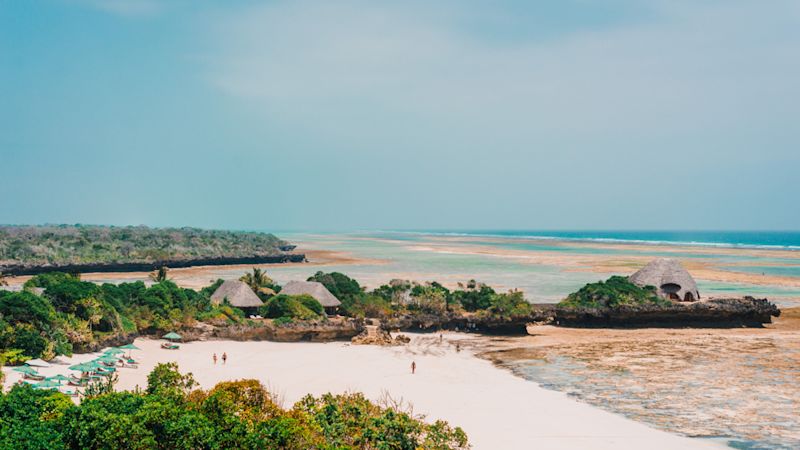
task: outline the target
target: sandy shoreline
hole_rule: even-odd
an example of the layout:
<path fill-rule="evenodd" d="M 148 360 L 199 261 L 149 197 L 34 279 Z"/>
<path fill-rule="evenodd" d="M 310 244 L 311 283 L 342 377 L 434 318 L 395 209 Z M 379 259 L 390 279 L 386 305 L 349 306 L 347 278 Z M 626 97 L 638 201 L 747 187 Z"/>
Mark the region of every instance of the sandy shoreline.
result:
<path fill-rule="evenodd" d="M 576 401 L 561 393 L 544 389 L 532 382 L 521 379 L 466 350 L 457 353 L 451 342 L 475 337 L 456 333 L 445 333 L 445 343 L 440 344 L 437 335 L 413 335 L 412 344 L 406 347 L 353 346 L 343 342 L 307 343 L 208 341 L 183 344 L 179 351 L 162 350 L 156 340 L 138 339 L 135 344 L 143 349 L 133 355 L 141 361 L 139 369 L 120 369 L 118 390 L 146 386 L 146 374 L 159 362 L 176 361 L 183 371 L 192 372 L 202 388 L 209 388 L 221 381 L 245 378 L 256 378 L 285 399 L 285 406 L 289 406 L 308 393 L 360 391 L 376 401 L 388 393 L 391 397 L 411 404 L 415 414 L 425 414 L 429 420 L 443 419 L 464 429 L 476 449 L 663 449 L 696 449 L 719 448 L 717 443 L 677 436 Z M 67 372 L 66 365 L 94 358 L 92 353 L 63 359 L 65 364 L 42 370 L 45 375 Z M 226 365 L 213 365 L 211 354 L 227 352 L 229 359 Z M 18 380 L 18 374 L 6 368 L 7 384 Z M 416 361 L 418 368 L 416 375 L 410 374 L 410 361 Z"/>

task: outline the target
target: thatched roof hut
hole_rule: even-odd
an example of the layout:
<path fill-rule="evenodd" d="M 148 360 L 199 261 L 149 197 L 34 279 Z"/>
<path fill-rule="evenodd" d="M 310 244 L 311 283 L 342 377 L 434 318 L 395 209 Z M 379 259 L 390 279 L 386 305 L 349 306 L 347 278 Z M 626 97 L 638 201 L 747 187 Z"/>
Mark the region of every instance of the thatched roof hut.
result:
<path fill-rule="evenodd" d="M 307 281 L 290 281 L 281 289 L 280 294 L 293 295 L 309 295 L 316 299 L 325 309 L 334 309 L 341 305 L 341 303 L 322 283 Z"/>
<path fill-rule="evenodd" d="M 658 295 L 664 298 L 680 301 L 695 301 L 700 299 L 699 292 L 695 281 L 686 269 L 682 266 L 678 260 L 667 258 L 657 258 L 635 273 L 630 276 L 629 280 L 633 283 L 640 286 L 653 286 L 656 288 Z"/>
<path fill-rule="evenodd" d="M 263 305 L 263 303 L 247 284 L 238 280 L 227 280 L 222 283 L 218 289 L 214 292 L 210 298 L 211 302 L 215 304 L 222 303 L 226 298 L 232 306 L 239 308 L 255 308 Z"/>

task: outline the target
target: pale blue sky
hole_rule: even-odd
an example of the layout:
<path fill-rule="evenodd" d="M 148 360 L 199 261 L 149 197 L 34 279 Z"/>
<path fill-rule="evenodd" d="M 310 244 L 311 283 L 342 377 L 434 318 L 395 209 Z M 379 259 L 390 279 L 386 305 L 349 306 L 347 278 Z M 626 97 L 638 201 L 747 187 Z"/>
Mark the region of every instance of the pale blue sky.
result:
<path fill-rule="evenodd" d="M 29 1 L 0 0 L 0 223 L 84 223 L 169 225 L 278 230 L 428 228 L 603 229 L 800 229 L 800 1 L 592 0 L 526 1 L 339 1 L 55 0 Z"/>

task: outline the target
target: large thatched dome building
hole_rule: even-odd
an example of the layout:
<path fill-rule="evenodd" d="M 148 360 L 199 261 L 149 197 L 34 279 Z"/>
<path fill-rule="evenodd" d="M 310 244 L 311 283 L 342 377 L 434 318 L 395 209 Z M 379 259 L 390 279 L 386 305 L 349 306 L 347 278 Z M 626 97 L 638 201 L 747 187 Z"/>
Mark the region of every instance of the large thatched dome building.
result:
<path fill-rule="evenodd" d="M 290 281 L 281 289 L 280 294 L 291 295 L 309 295 L 317 300 L 324 308 L 328 314 L 334 314 L 341 303 L 322 283 L 309 281 Z"/>
<path fill-rule="evenodd" d="M 669 258 L 659 258 L 652 261 L 644 267 L 629 277 L 630 281 L 639 286 L 654 286 L 659 296 L 669 299 L 679 301 L 696 301 L 700 299 L 699 292 L 695 281 L 686 269 L 677 260 Z"/>
<path fill-rule="evenodd" d="M 233 306 L 242 309 L 254 309 L 260 307 L 263 303 L 247 284 L 238 280 L 225 280 L 211 296 L 210 299 L 213 304 L 219 304 L 226 300 Z"/>

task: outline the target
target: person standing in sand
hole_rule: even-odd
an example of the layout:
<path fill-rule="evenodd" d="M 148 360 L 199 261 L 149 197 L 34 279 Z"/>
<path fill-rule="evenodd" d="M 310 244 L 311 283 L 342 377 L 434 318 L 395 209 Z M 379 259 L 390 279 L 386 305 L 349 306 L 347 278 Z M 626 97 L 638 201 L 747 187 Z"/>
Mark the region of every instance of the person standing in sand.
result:
<path fill-rule="evenodd" d="M 224 352 L 222 355 L 222 358 L 223 364 L 226 364 L 227 358 L 227 353 Z"/>
<path fill-rule="evenodd" d="M 416 366 L 416 362 L 414 361 L 413 360 L 411 365 L 412 375 L 415 374 Z"/>
<path fill-rule="evenodd" d="M 214 353 L 212 359 L 213 357 L 213 364 L 216 365 L 217 363 L 217 355 L 218 354 Z"/>

